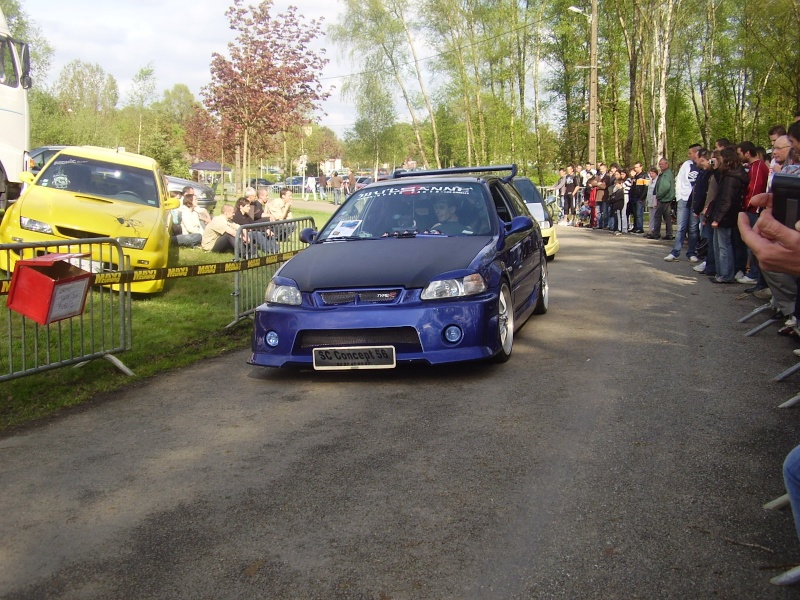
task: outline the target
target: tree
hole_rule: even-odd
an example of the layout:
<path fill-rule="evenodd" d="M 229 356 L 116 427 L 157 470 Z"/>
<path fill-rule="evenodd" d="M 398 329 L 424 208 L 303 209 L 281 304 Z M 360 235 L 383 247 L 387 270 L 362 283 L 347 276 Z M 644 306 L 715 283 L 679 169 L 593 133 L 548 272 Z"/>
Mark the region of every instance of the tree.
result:
<path fill-rule="evenodd" d="M 53 48 L 42 34 L 38 26 L 22 8 L 19 0 L 0 0 L 0 5 L 13 37 L 28 43 L 30 47 L 31 57 L 31 69 L 33 81 L 43 80 L 49 70 L 54 52 Z"/>
<path fill-rule="evenodd" d="M 320 21 L 312 20 L 307 24 L 298 16 L 296 7 L 289 7 L 286 12 L 275 16 L 271 14 L 273 0 L 264 0 L 256 6 L 243 7 L 242 0 L 236 0 L 226 13 L 231 29 L 238 32 L 235 41 L 228 44 L 229 59 L 214 52 L 211 64 L 211 83 L 201 91 L 208 109 L 231 125 L 241 148 L 242 167 L 245 167 L 249 151 L 249 140 L 257 129 L 262 135 L 288 131 L 293 126 L 310 122 L 313 113 L 328 96 L 319 80 L 322 69 L 328 61 L 309 48 L 309 43 L 322 34 Z"/>
<path fill-rule="evenodd" d="M 144 120 L 145 110 L 154 101 L 156 83 L 155 72 L 151 62 L 147 66 L 143 67 L 137 72 L 132 81 L 132 86 L 128 102 L 128 106 L 134 108 L 138 116 L 137 135 L 137 153 L 141 153 L 142 141 L 142 135 Z"/>
<path fill-rule="evenodd" d="M 68 144 L 92 144 L 108 146 L 118 145 L 118 138 L 113 126 L 116 117 L 115 108 L 119 98 L 118 86 L 115 79 L 96 64 L 85 63 L 79 60 L 74 60 L 67 64 L 60 73 L 56 87 L 58 91 L 57 98 L 64 116 L 70 123 L 68 138 L 62 141 Z"/>

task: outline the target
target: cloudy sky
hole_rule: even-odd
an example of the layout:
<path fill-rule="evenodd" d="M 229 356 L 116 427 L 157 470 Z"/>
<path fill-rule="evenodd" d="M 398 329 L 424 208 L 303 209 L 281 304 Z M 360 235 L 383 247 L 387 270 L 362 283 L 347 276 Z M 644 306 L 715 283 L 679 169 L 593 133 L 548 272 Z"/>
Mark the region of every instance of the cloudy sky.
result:
<path fill-rule="evenodd" d="M 105 2 L 94 0 L 21 0 L 22 7 L 36 23 L 55 50 L 48 81 L 54 82 L 63 66 L 76 59 L 98 65 L 117 80 L 123 101 L 127 96 L 131 80 L 138 70 L 152 62 L 158 82 L 159 94 L 179 83 L 186 84 L 199 100 L 201 87 L 210 82 L 209 67 L 213 51 L 227 54 L 227 43 L 234 38 L 224 14 L 230 4 L 229 0 L 112 0 Z M 321 115 L 321 123 L 331 128 L 340 136 L 352 125 L 355 117 L 353 107 L 341 101 L 341 76 L 349 74 L 353 69 L 348 62 L 340 57 L 338 49 L 324 39 L 318 45 L 327 49 L 325 56 L 331 60 L 322 75 L 325 87 L 335 86 L 330 99 L 324 105 L 325 116 Z M 325 17 L 324 28 L 338 19 L 339 2 L 328 0 L 276 0 L 273 14 L 282 13 L 289 4 L 299 7 L 298 13 L 307 19 Z"/>

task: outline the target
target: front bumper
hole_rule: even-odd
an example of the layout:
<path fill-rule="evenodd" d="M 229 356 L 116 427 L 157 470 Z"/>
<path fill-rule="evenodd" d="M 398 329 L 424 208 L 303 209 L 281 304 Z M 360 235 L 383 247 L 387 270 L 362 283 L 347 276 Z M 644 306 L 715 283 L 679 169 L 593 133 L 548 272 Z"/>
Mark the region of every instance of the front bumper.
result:
<path fill-rule="evenodd" d="M 289 306 L 265 304 L 256 310 L 249 364 L 268 367 L 301 366 L 313 366 L 312 349 L 318 347 L 347 346 L 391 345 L 395 347 L 397 363 L 425 362 L 435 364 L 486 359 L 496 354 L 499 349 L 497 330 L 498 325 L 497 314 L 498 295 L 495 290 L 471 297 L 442 301 L 420 301 L 418 289 L 397 303 L 383 306 L 320 306 L 309 303 L 310 295 L 304 294 L 303 306 Z M 463 334 L 460 341 L 452 343 L 444 339 L 444 330 L 451 325 L 459 326 Z M 269 331 L 277 333 L 279 342 L 275 348 L 269 347 L 264 340 Z"/>

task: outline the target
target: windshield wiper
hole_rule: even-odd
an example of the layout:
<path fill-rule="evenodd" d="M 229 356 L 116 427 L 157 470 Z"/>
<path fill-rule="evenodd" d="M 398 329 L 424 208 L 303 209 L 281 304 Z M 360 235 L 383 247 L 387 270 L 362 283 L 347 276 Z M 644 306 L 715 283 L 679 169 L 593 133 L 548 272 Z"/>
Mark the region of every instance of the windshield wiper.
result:
<path fill-rule="evenodd" d="M 351 236 L 336 236 L 332 237 L 328 237 L 320 241 L 321 243 L 335 241 L 355 241 L 367 239 L 372 239 L 371 237 Z"/>

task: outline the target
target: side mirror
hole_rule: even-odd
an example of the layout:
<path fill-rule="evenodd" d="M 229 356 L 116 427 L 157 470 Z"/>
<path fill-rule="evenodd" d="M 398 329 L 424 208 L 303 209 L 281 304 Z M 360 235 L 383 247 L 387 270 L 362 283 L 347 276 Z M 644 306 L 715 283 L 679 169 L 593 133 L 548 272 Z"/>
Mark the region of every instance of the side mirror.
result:
<path fill-rule="evenodd" d="M 517 216 L 512 219 L 511 223 L 505 224 L 506 234 L 509 235 L 520 232 L 527 231 L 533 228 L 533 221 L 531 217 L 527 216 Z"/>
<path fill-rule="evenodd" d="M 170 197 L 165 203 L 164 205 L 167 210 L 173 210 L 177 209 L 181 206 L 181 202 L 178 198 L 174 198 Z"/>
<path fill-rule="evenodd" d="M 304 242 L 309 244 L 314 242 L 317 238 L 318 232 L 311 228 L 306 228 L 300 231 L 299 236 L 300 241 Z"/>
<path fill-rule="evenodd" d="M 36 174 L 29 171 L 24 172 L 20 173 L 19 178 L 22 183 L 28 184 L 32 184 L 35 179 Z"/>

